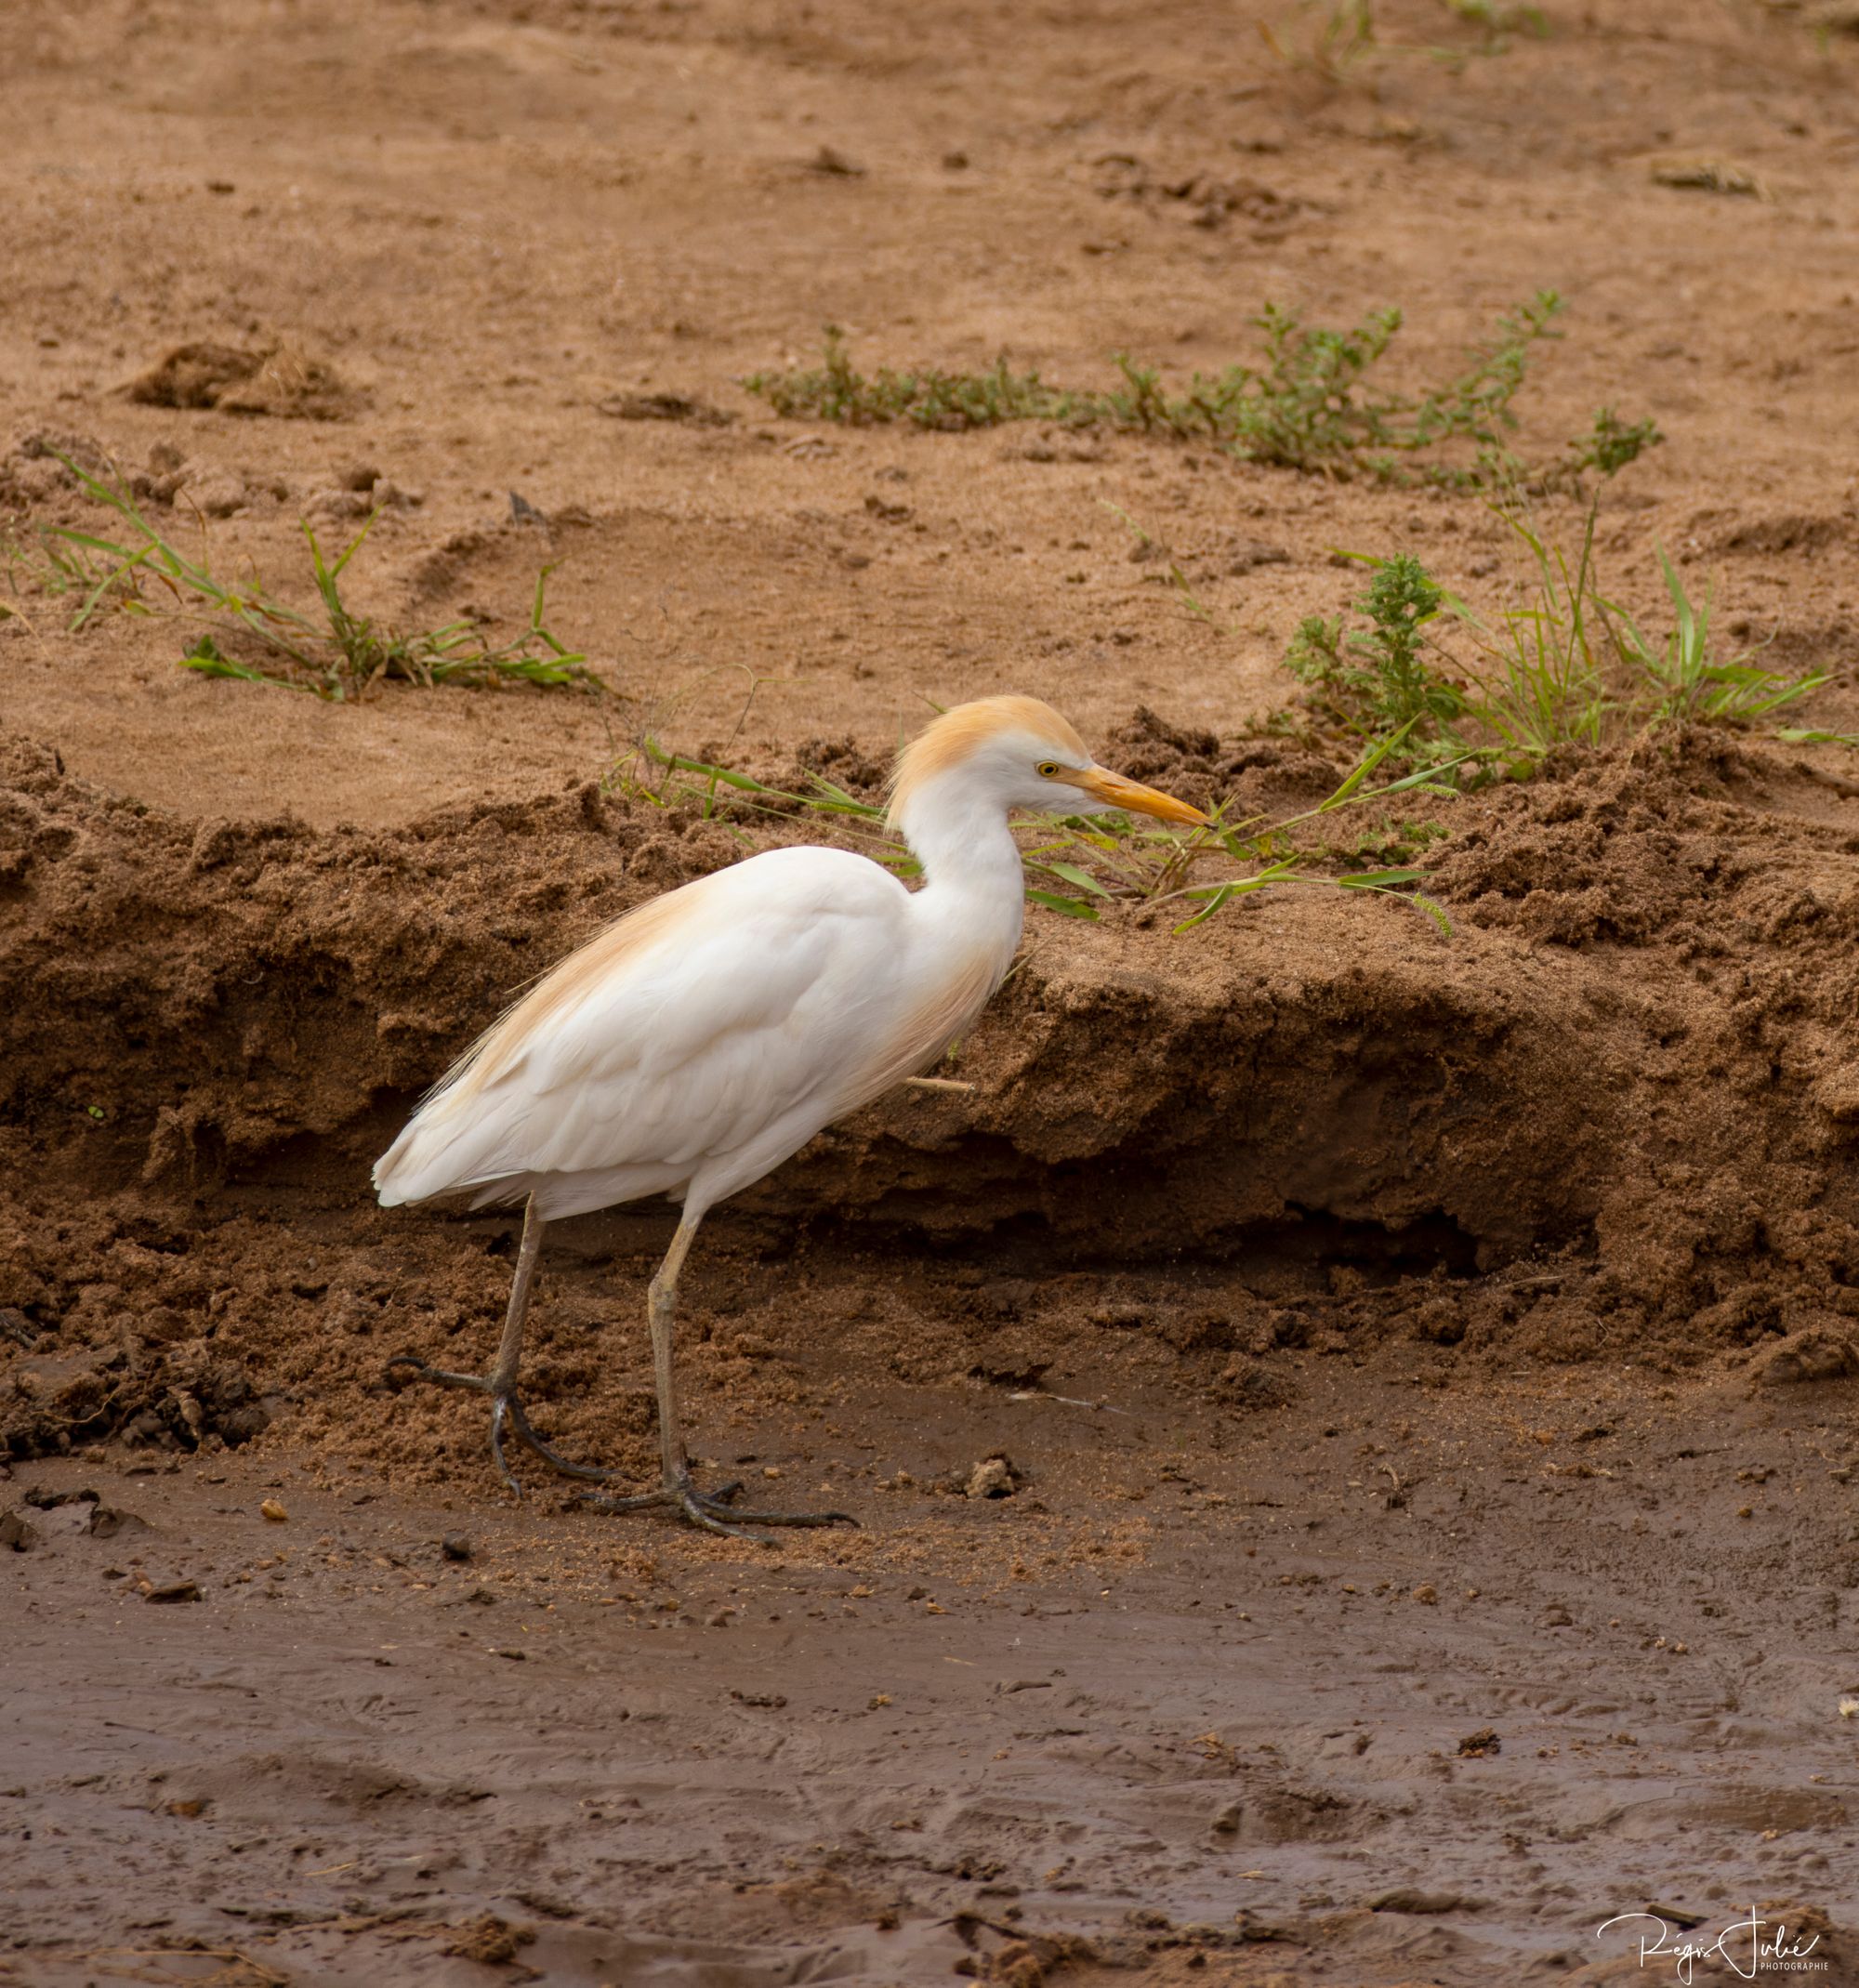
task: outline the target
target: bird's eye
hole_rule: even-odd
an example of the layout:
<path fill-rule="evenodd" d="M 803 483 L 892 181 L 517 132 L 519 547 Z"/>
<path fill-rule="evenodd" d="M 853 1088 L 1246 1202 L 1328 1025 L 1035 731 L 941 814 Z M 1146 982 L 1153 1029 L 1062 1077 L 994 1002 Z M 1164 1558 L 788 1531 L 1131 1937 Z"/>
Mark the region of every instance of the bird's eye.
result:
<path fill-rule="evenodd" d="M 1036 770 L 1040 776 L 1050 779 L 1058 777 L 1061 770 L 1058 762 L 1047 761 L 1039 763 Z"/>

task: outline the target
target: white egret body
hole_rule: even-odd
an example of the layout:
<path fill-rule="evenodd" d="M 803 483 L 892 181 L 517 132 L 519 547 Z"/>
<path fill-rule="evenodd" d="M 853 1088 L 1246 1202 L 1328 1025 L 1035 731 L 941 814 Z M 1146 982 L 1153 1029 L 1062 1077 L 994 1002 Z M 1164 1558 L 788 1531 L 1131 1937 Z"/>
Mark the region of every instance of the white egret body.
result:
<path fill-rule="evenodd" d="M 374 1171 L 380 1200 L 389 1205 L 468 1190 L 476 1205 L 527 1199 L 527 1214 L 503 1346 L 490 1377 L 445 1374 L 404 1354 L 393 1366 L 493 1394 L 493 1453 L 507 1482 L 500 1442 L 505 1424 L 550 1465 L 582 1478 L 612 1475 L 562 1459 L 531 1429 L 514 1390 L 524 1312 L 546 1220 L 662 1193 L 682 1202 L 683 1218 L 650 1296 L 661 1428 L 662 1487 L 639 1498 L 593 1500 L 608 1510 L 666 1503 L 710 1530 L 735 1531 L 728 1521 L 829 1524 L 843 1515 L 745 1514 L 692 1484 L 678 1428 L 671 1372 L 671 1324 L 678 1273 L 699 1222 L 714 1204 L 771 1172 L 819 1131 L 930 1064 L 970 1026 L 1007 972 L 1021 938 L 1024 880 L 1008 817 L 1015 807 L 1083 814 L 1116 808 L 1198 823 L 1197 810 L 1096 766 L 1074 730 L 1047 704 L 1006 696 L 959 706 L 933 721 L 899 758 L 890 816 L 923 864 L 925 883 L 913 893 L 878 863 L 839 849 L 792 847 L 765 853 L 675 890 L 626 915 L 560 963 L 481 1038 L 427 1099 Z"/>

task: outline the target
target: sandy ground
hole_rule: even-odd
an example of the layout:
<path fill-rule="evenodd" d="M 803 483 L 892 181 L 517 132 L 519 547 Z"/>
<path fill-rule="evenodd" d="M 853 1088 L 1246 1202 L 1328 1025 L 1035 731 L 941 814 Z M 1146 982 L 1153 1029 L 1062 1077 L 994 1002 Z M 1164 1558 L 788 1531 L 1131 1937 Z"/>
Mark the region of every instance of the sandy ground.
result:
<path fill-rule="evenodd" d="M 1129 438 L 1044 446 L 1036 434 L 825 433 L 772 420 L 733 383 L 756 368 L 816 355 L 824 323 L 844 325 L 865 362 L 986 365 L 1003 349 L 1055 379 L 1106 380 L 1118 348 L 1187 373 L 1245 356 L 1265 300 L 1338 324 L 1391 302 L 1405 311 L 1402 372 L 1434 378 L 1503 310 L 1547 286 L 1568 297 L 1567 333 L 1519 404 L 1538 454 L 1549 454 L 1602 403 L 1657 418 L 1672 439 L 1610 493 L 1605 540 L 1626 597 L 1651 598 L 1651 539 L 1726 567 L 1726 603 L 1800 661 L 1852 636 L 1853 276 L 1837 248 L 1859 217 L 1859 129 L 1848 49 L 1717 0 L 1599 7 L 1460 72 L 1410 51 L 1338 93 L 1271 59 L 1250 6 L 1052 9 L 1003 33 L 994 10 L 734 7 L 105 5 L 17 7 L 0 420 L 20 432 L 96 433 L 127 465 L 166 441 L 231 519 L 209 522 L 214 545 L 286 584 L 297 516 L 360 466 L 422 501 L 389 510 L 355 578 L 365 605 L 520 614 L 541 557 L 561 555 L 555 614 L 674 744 L 710 744 L 734 730 L 747 672 L 766 678 L 745 744 L 852 731 L 884 744 L 940 703 L 1011 685 L 1051 698 L 1089 731 L 1158 698 L 1176 720 L 1228 727 L 1277 698 L 1276 660 L 1296 620 L 1357 590 L 1329 548 L 1412 543 L 1464 586 L 1504 537 L 1472 505 L 1325 486 Z M 387 699 L 342 724 L 282 696 L 241 700 L 174 669 L 171 627 L 69 650 L 52 625 L 7 652 L 12 722 L 57 737 L 76 770 L 152 802 L 199 805 L 191 770 L 209 754 L 218 809 L 292 807 L 316 820 L 398 818 L 504 778 L 600 766 L 606 722 L 575 702 Z M 353 385 L 349 419 L 293 422 L 126 404 L 112 392 L 184 340 L 291 338 Z M 1165 598 L 1109 503 L 1206 568 L 1206 599 L 1239 630 L 1223 641 Z M 1648 161 L 1703 153 L 1757 173 L 1774 199 L 1727 198 L 1655 183 Z M 601 414 L 644 392 L 679 393 L 737 417 L 723 428 Z M 1439 7 L 1388 7 L 1386 36 L 1424 47 L 1454 38 Z M 1244 203 L 1214 228 L 1162 189 L 1203 176 Z M 559 522 L 543 547 L 509 522 L 511 489 Z M 1234 539 L 1290 554 L 1233 577 Z M 823 145 L 860 173 L 818 171 Z"/>
<path fill-rule="evenodd" d="M 1382 49 L 1334 86 L 1271 56 L 1256 5 L 978 9 L 489 0 L 378 5 L 17 4 L 8 11 L 0 304 L 0 533 L 98 523 L 48 450 L 119 464 L 178 539 L 302 600 L 301 516 L 331 540 L 385 507 L 348 578 L 358 604 L 405 627 L 471 614 L 508 633 L 547 563 L 551 625 L 592 658 L 607 694 L 387 687 L 352 707 L 178 670 L 191 626 L 114 612 L 83 628 L 12 568 L 0 641 L 0 1491 L 7 1692 L 0 1712 L 0 1981 L 264 1984 L 1111 1982 L 1385 1988 L 1676 1979 L 1605 1919 L 1655 1906 L 1700 1942 L 1756 1909 L 1837 1983 L 1859 1963 L 1859 784 L 1850 750 L 1707 734 L 1587 757 L 1446 810 L 1429 859 L 1457 930 L 1319 892 L 1259 899 L 1182 941 L 1127 907 L 1090 928 L 1035 915 L 1026 960 L 962 1057 L 972 1099 L 887 1099 L 713 1221 L 690 1277 L 685 1349 L 694 1447 L 721 1473 L 858 1513 L 864 1529 L 749 1547 L 579 1511 L 537 1470 L 521 1508 L 498 1496 L 474 1403 L 387 1386 L 386 1354 L 485 1358 L 509 1270 L 508 1219 L 374 1208 L 365 1165 L 507 992 L 616 911 L 740 853 L 733 831 L 614 784 L 641 734 L 786 776 L 809 762 L 865 791 L 931 704 L 1010 688 L 1053 699 L 1115 765 L 1281 813 L 1321 797 L 1335 770 L 1246 729 L 1285 701 L 1286 637 L 1361 590 L 1333 549 L 1411 549 L 1469 597 L 1503 598 L 1507 528 L 1468 496 L 1300 478 L 1136 435 L 831 428 L 777 418 L 740 383 L 843 326 L 863 363 L 1019 364 L 1100 385 L 1123 349 L 1184 375 L 1246 355 L 1268 298 L 1331 324 L 1399 304 L 1398 379 L 1434 379 L 1505 308 L 1553 285 L 1568 311 L 1517 402 L 1524 453 L 1546 457 L 1607 403 L 1668 437 L 1602 493 L 1597 539 L 1611 592 L 1651 611 L 1663 543 L 1735 639 L 1829 677 L 1801 722 L 1859 729 L 1859 45 L 1784 8 L 1602 0 L 1494 53 L 1423 0 L 1378 7 Z M 537 1418 L 577 1455 L 643 1472 L 652 1452 L 641 1294 L 669 1218 L 639 1210 L 565 1226 L 544 1278 L 528 1381 Z M 124 389 L 188 342 L 288 354 L 319 386 L 216 408 L 148 404 Z M 1704 159 L 1754 178 L 1744 196 L 1661 183 L 1653 167 Z M 1188 614 L 1125 520 L 1166 543 L 1211 619 Z M 965 1494 L 996 1455 L 1011 1494 Z"/>

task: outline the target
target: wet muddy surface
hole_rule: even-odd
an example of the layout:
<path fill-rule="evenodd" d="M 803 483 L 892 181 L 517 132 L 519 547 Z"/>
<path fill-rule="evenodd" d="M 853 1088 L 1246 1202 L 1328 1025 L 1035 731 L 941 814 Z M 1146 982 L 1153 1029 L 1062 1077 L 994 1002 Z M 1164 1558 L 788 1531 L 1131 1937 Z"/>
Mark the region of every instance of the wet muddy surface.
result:
<path fill-rule="evenodd" d="M 395 1496 L 363 1462 L 65 1463 L 15 1468 L 35 1541 L 8 1562 L 7 1827 L 19 1980 L 220 1979 L 173 1956 L 190 1940 L 295 1981 L 471 1981 L 476 1965 L 450 1952 L 495 1919 L 548 1981 L 938 1981 L 966 1959 L 1009 1981 L 1018 1945 L 1062 1978 L 1319 1982 L 1568 1981 L 1603 1955 L 1600 1921 L 1655 1903 L 1728 1922 L 1754 1901 L 1797 1920 L 1846 1896 L 1859 1836 L 1859 1757 L 1839 1701 L 1853 1691 L 1855 1388 L 1561 1376 L 1462 1392 L 1409 1360 L 1303 1356 L 1285 1365 L 1297 1403 L 1239 1420 L 1198 1407 L 1127 1357 L 1098 1367 L 1100 1408 L 1022 1390 L 854 1383 L 826 1427 L 751 1415 L 709 1446 L 737 1468 L 854 1503 L 864 1532 L 760 1550 L 484 1496 Z M 1010 1456 L 1021 1488 L 974 1499 L 954 1488 L 982 1452 Z M 105 1947 L 168 1948 L 161 1974 L 129 1974 Z"/>

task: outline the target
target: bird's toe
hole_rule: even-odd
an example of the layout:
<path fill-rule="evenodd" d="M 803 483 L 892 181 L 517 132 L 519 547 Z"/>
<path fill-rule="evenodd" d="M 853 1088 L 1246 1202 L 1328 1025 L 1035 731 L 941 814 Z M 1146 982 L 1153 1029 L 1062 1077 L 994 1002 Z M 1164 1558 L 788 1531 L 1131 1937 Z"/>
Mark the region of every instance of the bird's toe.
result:
<path fill-rule="evenodd" d="M 384 1365 L 384 1376 L 389 1388 L 396 1391 L 412 1382 L 417 1381 L 488 1393 L 493 1391 L 492 1384 L 486 1377 L 437 1368 L 417 1354 L 404 1351 L 390 1357 Z"/>
<path fill-rule="evenodd" d="M 709 1511 L 711 1516 L 727 1520 L 732 1528 L 746 1525 L 811 1528 L 843 1525 L 861 1530 L 860 1521 L 850 1514 L 836 1511 L 818 1513 L 791 1513 L 741 1509 L 732 1504 L 723 1504 L 723 1493 L 705 1494 L 693 1491 L 691 1495 L 693 1502 Z M 731 1493 L 739 1490 L 741 1486 L 731 1486 Z"/>
<path fill-rule="evenodd" d="M 714 1499 L 707 1499 L 687 1488 L 670 1501 L 688 1523 L 719 1535 L 762 1544 L 771 1543 L 742 1524 L 731 1521 L 736 1517 L 732 1512 L 729 1520 L 717 1516 Z"/>

